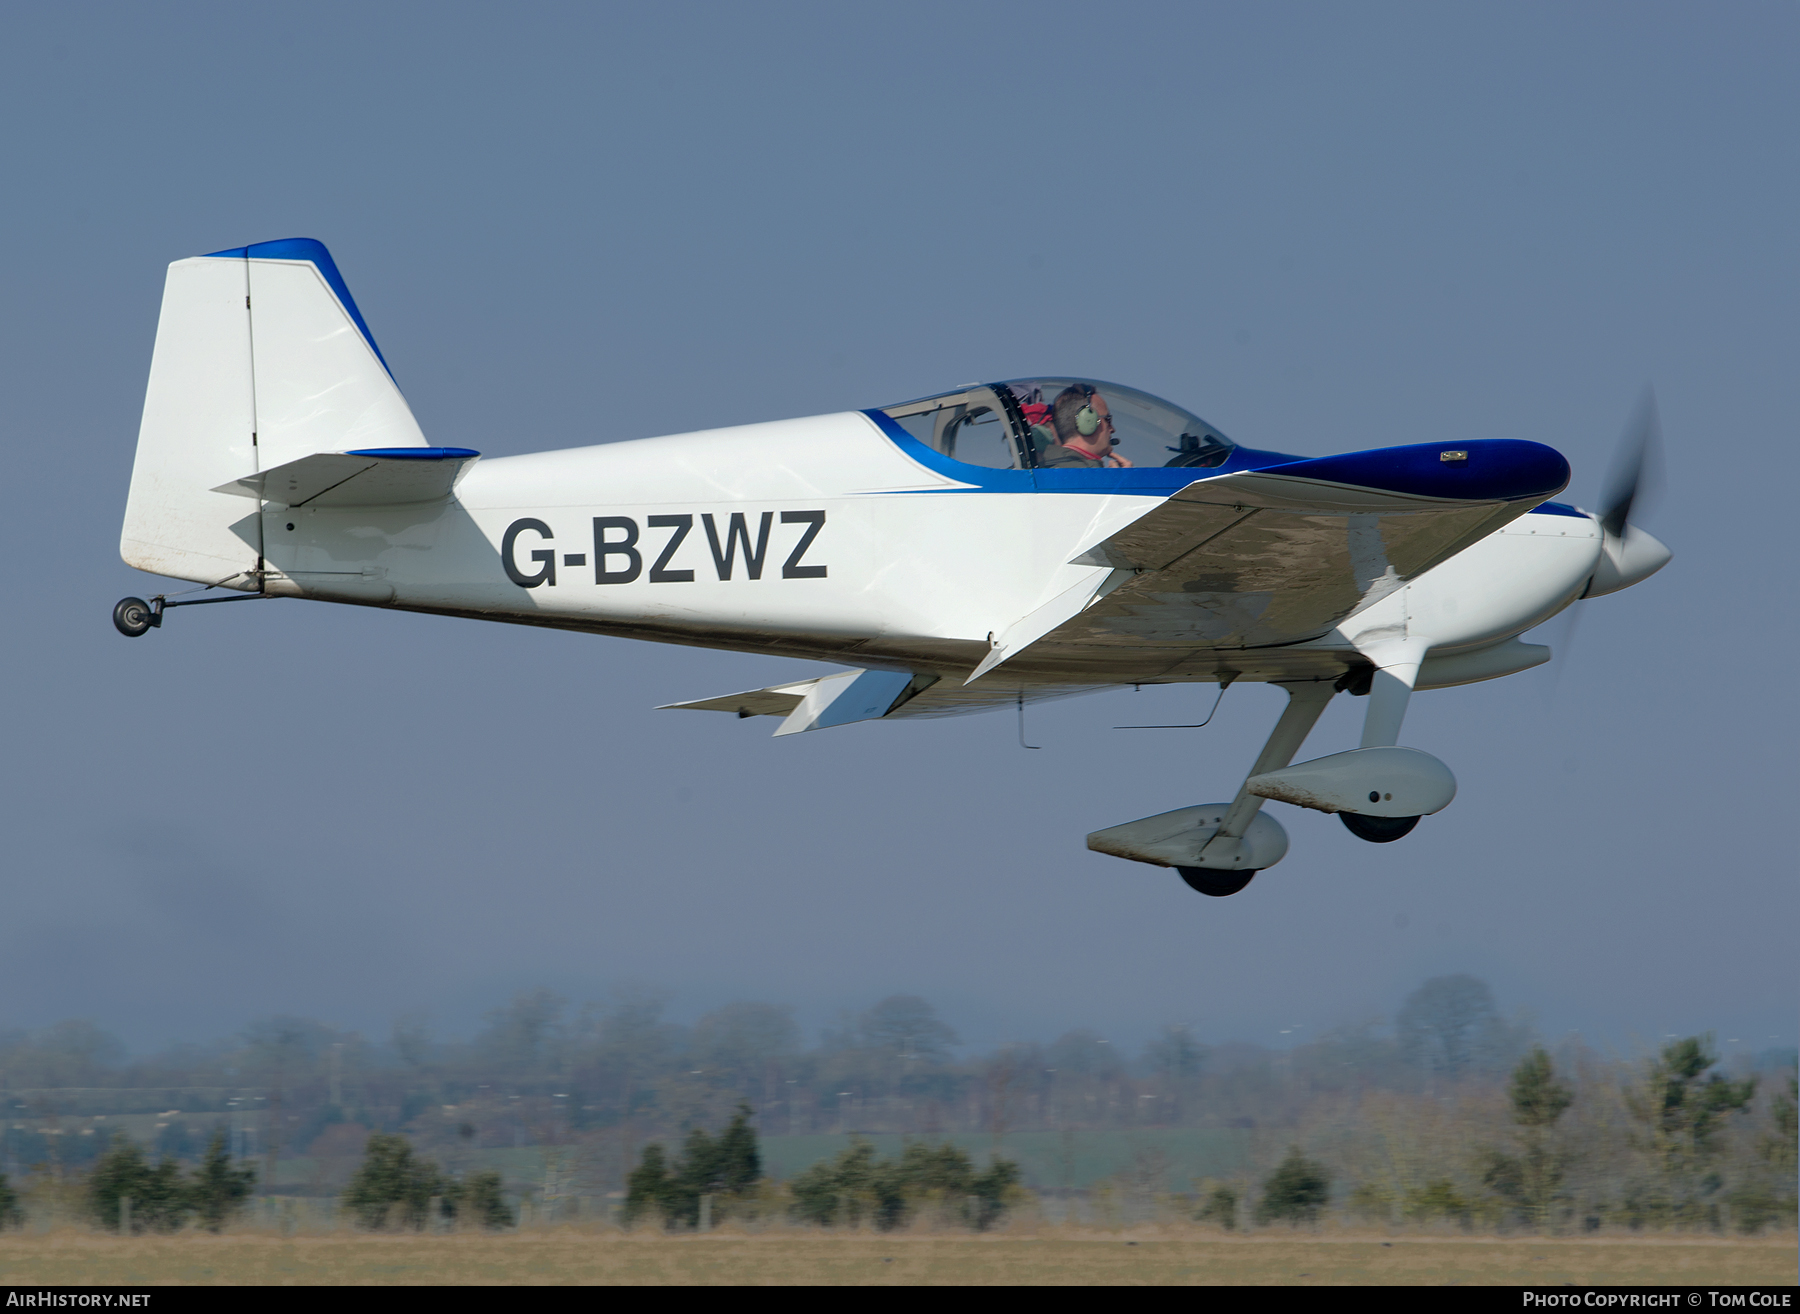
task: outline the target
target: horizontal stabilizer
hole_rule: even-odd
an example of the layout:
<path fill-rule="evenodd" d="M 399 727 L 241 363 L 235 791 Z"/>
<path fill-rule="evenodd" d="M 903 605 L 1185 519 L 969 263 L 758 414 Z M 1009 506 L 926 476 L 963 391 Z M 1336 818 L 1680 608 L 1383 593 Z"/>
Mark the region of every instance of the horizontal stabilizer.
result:
<path fill-rule="evenodd" d="M 423 447 L 312 454 L 216 487 L 211 491 L 293 506 L 386 506 L 436 501 L 448 497 L 462 475 L 480 455 L 471 449 Z"/>

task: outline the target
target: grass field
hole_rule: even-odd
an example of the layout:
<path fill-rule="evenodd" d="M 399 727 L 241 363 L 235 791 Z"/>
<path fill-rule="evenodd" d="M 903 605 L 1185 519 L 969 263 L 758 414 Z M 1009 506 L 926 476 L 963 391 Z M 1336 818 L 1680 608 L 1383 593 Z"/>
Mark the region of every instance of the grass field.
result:
<path fill-rule="evenodd" d="M 0 1285 L 305 1284 L 1409 1284 L 1793 1284 L 1799 1259 L 1793 1238 L 1739 1240 L 1701 1237 L 1541 1239 L 1264 1233 L 1240 1238 L 1192 1226 L 1147 1227 L 1117 1232 L 1078 1228 L 1022 1227 L 985 1236 L 964 1233 L 830 1234 L 792 1229 L 682 1236 L 569 1226 L 494 1235 L 281 1235 L 269 1232 L 122 1238 L 75 1229 L 0 1235 Z"/>

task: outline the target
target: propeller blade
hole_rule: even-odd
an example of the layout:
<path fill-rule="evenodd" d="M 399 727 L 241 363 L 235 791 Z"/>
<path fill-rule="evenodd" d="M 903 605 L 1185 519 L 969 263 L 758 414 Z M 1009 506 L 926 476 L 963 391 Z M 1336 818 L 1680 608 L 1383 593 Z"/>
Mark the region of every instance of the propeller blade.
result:
<path fill-rule="evenodd" d="M 1547 665 L 1548 681 L 1545 697 L 1546 709 L 1556 711 L 1563 676 L 1573 659 L 1582 611 L 1578 606 L 1571 605 L 1541 628 L 1541 632 L 1533 636 L 1536 640 L 1548 644 L 1552 650 L 1552 661 Z"/>
<path fill-rule="evenodd" d="M 1632 509 L 1644 488 L 1646 469 L 1660 445 L 1660 423 L 1653 390 L 1647 386 L 1633 411 L 1617 446 L 1602 502 L 1600 522 L 1605 533 L 1614 538 L 1621 538 L 1629 522 Z"/>
<path fill-rule="evenodd" d="M 1660 450 L 1660 420 L 1653 389 L 1647 385 L 1634 407 L 1617 444 L 1602 495 L 1599 520 L 1606 537 L 1622 546 L 1634 507 L 1651 486 Z M 1571 604 L 1550 624 L 1560 626 L 1553 640 L 1548 633 L 1544 636 L 1555 654 L 1546 701 L 1552 707 L 1557 700 L 1563 671 L 1571 662 L 1575 651 L 1580 611 Z"/>

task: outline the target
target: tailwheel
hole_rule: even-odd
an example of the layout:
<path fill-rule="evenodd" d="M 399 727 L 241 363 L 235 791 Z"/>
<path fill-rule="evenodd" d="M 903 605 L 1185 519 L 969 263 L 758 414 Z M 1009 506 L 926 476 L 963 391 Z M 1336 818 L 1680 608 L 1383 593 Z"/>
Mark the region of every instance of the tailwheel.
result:
<path fill-rule="evenodd" d="M 153 627 L 159 625 L 160 621 L 151 604 L 140 598 L 128 597 L 118 601 L 113 611 L 113 622 L 118 631 L 128 637 L 140 637 Z"/>
<path fill-rule="evenodd" d="M 1388 843 L 1399 839 L 1411 832 L 1420 820 L 1420 816 L 1400 817 L 1379 817 L 1339 811 L 1339 818 L 1351 833 L 1361 839 L 1373 843 Z"/>
<path fill-rule="evenodd" d="M 1177 867 L 1178 872 L 1189 887 L 1202 894 L 1212 897 L 1225 897 L 1239 892 L 1249 884 L 1256 873 L 1256 869 L 1236 871 L 1194 867 Z"/>

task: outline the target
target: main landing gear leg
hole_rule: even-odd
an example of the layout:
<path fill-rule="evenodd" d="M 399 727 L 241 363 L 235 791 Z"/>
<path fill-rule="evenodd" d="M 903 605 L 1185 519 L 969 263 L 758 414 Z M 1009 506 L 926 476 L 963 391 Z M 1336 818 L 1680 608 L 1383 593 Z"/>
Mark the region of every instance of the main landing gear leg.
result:
<path fill-rule="evenodd" d="M 1407 639 L 1370 647 L 1363 652 L 1378 666 L 1370 682 L 1369 700 L 1360 748 L 1396 746 L 1412 690 L 1428 646 L 1429 640 Z"/>
<path fill-rule="evenodd" d="M 1372 679 L 1360 748 L 1396 746 L 1418 671 L 1431 643 L 1428 639 L 1407 638 L 1363 648 L 1363 653 L 1378 665 Z M 1356 837 L 1372 843 L 1388 843 L 1406 836 L 1416 825 L 1420 817 L 1378 817 L 1339 812 L 1339 819 Z"/>
<path fill-rule="evenodd" d="M 1336 691 L 1329 681 L 1284 685 L 1290 699 L 1246 779 L 1290 764 Z M 1242 785 L 1218 830 L 1202 851 L 1203 856 L 1225 857 L 1241 840 L 1264 801 Z M 1199 892 L 1217 897 L 1237 892 L 1247 884 L 1254 871 L 1178 867 L 1183 879 Z"/>

